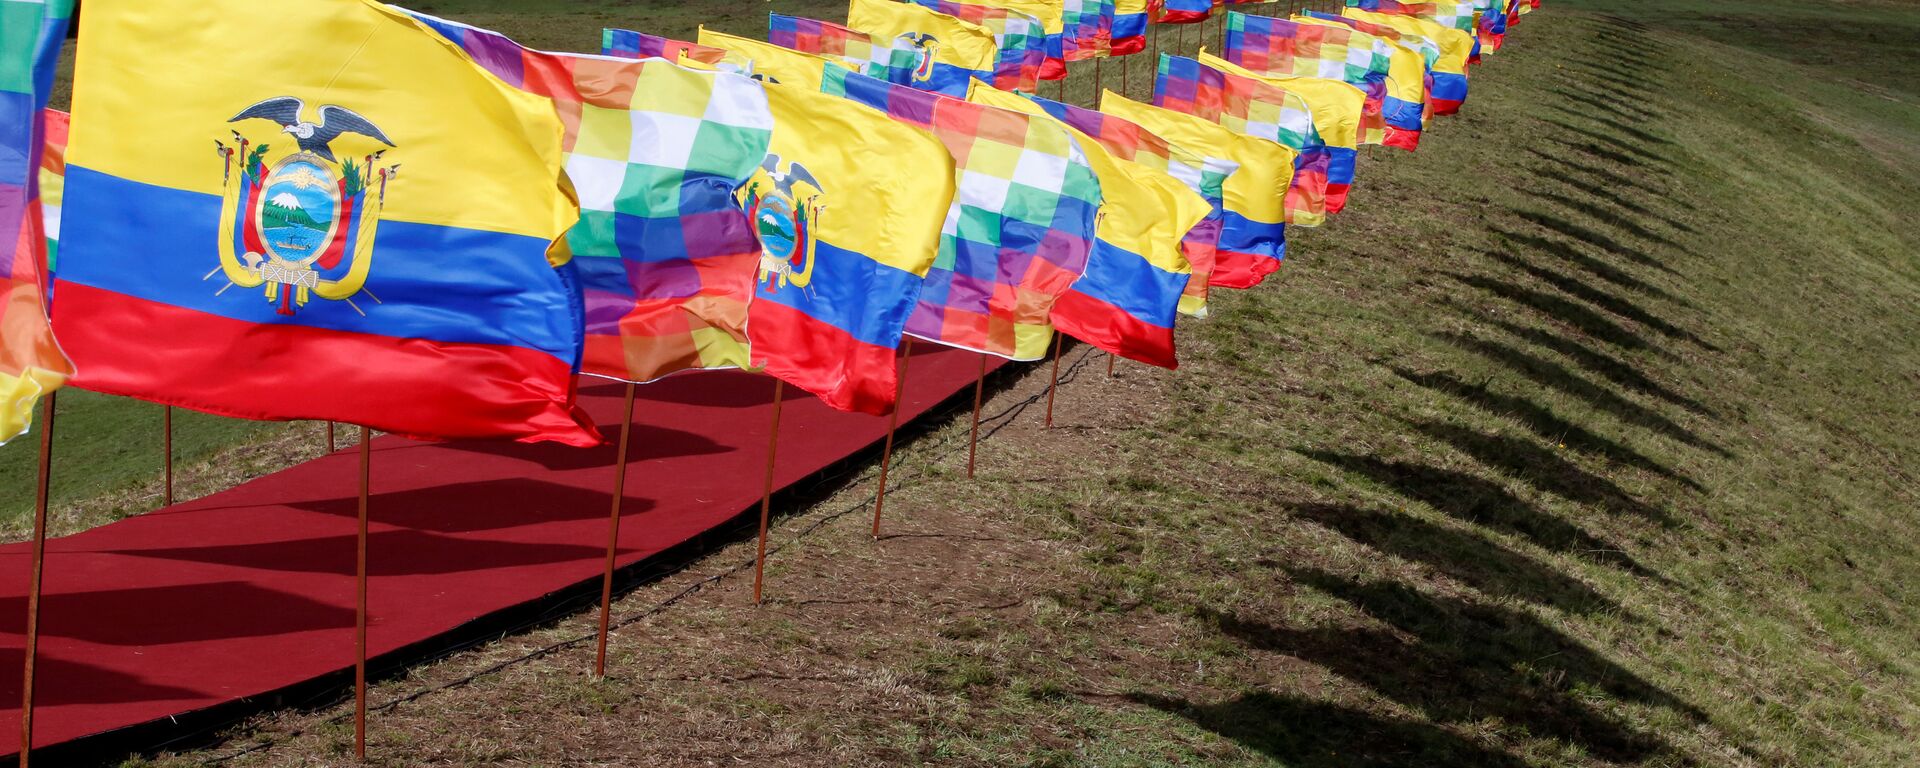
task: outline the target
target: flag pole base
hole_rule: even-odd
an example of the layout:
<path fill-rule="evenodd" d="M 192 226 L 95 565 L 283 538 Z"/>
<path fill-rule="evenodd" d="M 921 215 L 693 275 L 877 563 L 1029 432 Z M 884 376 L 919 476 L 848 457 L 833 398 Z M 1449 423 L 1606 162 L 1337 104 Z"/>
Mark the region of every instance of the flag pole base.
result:
<path fill-rule="evenodd" d="M 763 586 L 770 514 L 770 501 L 774 480 L 774 471 L 781 410 L 784 394 L 784 381 L 777 379 L 773 397 L 773 405 L 769 438 L 763 495 L 760 512 L 757 550 L 755 564 L 753 598 L 756 605 L 763 605 Z"/>
<path fill-rule="evenodd" d="M 45 397 L 44 421 L 41 428 L 35 512 L 30 549 L 30 569 L 23 656 L 21 742 L 18 764 L 21 768 L 30 767 L 34 729 L 36 668 L 40 605 L 42 593 L 47 522 L 50 490 L 50 475 L 57 392 L 50 392 Z"/>
<path fill-rule="evenodd" d="M 629 439 L 634 415 L 635 383 L 627 381 L 624 396 L 624 415 L 617 447 L 606 559 L 603 578 L 594 674 L 595 678 L 604 678 L 610 623 L 610 608 L 617 555 L 621 514 L 624 496 L 624 482 L 627 468 Z"/>
<path fill-rule="evenodd" d="M 356 561 L 356 589 L 355 728 L 355 753 L 358 760 L 365 761 L 366 752 L 367 679 L 366 674 L 368 613 L 367 564 L 368 519 L 370 472 L 370 430 L 363 425 L 360 429 L 360 459 Z"/>
<path fill-rule="evenodd" d="M 1053 415 L 1055 396 L 1059 381 L 1059 367 L 1061 348 L 1064 342 L 1064 336 L 1056 331 L 1054 335 L 1054 343 L 1052 369 L 1052 375 L 1048 390 L 1047 404 L 1044 423 L 1047 428 L 1053 428 Z"/>
<path fill-rule="evenodd" d="M 969 481 L 975 477 L 975 463 L 984 381 L 987 369 L 987 358 L 986 354 L 981 354 L 979 372 L 976 383 L 969 443 L 967 474 Z"/>
<path fill-rule="evenodd" d="M 898 423 L 899 410 L 903 400 L 912 349 L 913 338 L 907 337 L 902 347 L 903 351 L 897 383 L 895 403 L 889 415 L 889 424 L 883 454 L 871 533 L 872 538 L 877 541 L 880 537 L 881 522 L 888 486 L 889 471 Z"/>

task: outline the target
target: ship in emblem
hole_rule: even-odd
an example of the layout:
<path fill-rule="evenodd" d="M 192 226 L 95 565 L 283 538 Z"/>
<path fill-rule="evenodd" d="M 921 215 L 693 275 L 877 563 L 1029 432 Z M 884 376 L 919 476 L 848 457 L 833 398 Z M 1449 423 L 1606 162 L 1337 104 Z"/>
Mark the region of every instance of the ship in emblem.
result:
<path fill-rule="evenodd" d="M 363 317 L 365 312 L 352 298 L 363 293 L 376 304 L 380 300 L 364 287 L 372 266 L 374 237 L 388 185 L 397 175 L 399 164 L 381 165 L 386 148 L 340 161 L 332 144 L 348 133 L 362 137 L 354 143 L 393 148 L 393 142 L 370 120 L 340 105 L 320 106 L 317 123 L 303 120 L 304 102 L 296 97 L 275 97 L 248 106 L 229 120 L 232 145 L 214 140 L 223 166 L 223 204 L 218 238 L 219 264 L 206 278 L 222 273 L 229 283 L 219 293 L 234 287 L 261 288 L 266 300 L 276 303 L 277 314 L 291 316 L 315 297 L 344 302 Z M 293 146 L 284 150 L 279 139 L 258 136 L 258 121 L 272 121 Z"/>
<path fill-rule="evenodd" d="M 803 165 L 797 162 L 785 163 L 779 155 L 770 153 L 741 193 L 741 201 L 747 211 L 762 249 L 757 281 L 771 294 L 790 285 L 804 291 L 810 283 L 815 263 L 814 232 L 826 207 L 824 189 L 819 180 Z"/>

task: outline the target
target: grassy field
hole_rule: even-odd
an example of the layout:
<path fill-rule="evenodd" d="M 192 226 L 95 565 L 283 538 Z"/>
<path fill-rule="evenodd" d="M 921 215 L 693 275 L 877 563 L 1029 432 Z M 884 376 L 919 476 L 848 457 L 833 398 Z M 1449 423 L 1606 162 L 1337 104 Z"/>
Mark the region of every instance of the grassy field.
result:
<path fill-rule="evenodd" d="M 1476 72 L 1465 113 L 1436 123 L 1418 153 L 1367 151 L 1349 210 L 1318 231 L 1296 231 L 1288 266 L 1265 287 L 1218 296 L 1214 318 L 1183 324 L 1178 373 L 1124 365 L 1109 379 L 1101 355 L 1072 350 L 1052 431 L 1038 426 L 1044 369 L 996 394 L 978 480 L 964 478 L 966 414 L 916 434 L 903 450 L 886 538 L 867 539 L 871 474 L 779 520 L 769 604 L 752 608 L 744 541 L 623 598 L 606 681 L 590 679 L 592 616 L 583 615 L 418 667 L 375 688 L 371 751 L 380 765 L 778 765 L 1911 766 L 1920 737 L 1920 492 L 1920 217 L 1920 110 L 1912 52 L 1920 47 L 1920 7 L 1893 0 L 1552 0 Z M 547 48 L 583 48 L 609 23 L 685 35 L 697 21 L 751 35 L 767 9 L 832 17 L 839 3 L 685 4 L 471 0 L 430 7 Z M 131 765 L 333 765 L 348 755 L 353 734 L 340 706 L 262 715 L 203 750 L 130 760 Z M 318 440 L 310 425 L 291 437 L 267 435 L 260 457 Z M 1086 103 L 1094 82 L 1081 70 L 1070 93 Z M 1145 95 L 1144 56 L 1125 82 Z"/>

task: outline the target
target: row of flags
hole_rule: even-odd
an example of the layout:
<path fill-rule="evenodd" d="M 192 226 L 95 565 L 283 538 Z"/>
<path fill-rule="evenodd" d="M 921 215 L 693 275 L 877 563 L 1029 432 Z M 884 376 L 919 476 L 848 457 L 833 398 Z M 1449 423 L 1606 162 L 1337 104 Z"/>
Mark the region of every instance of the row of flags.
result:
<path fill-rule="evenodd" d="M 163 1 L 91 11 L 81 25 L 71 118 L 43 109 L 68 5 L 51 0 L 6 5 L 40 10 L 31 56 L 0 69 L 2 225 L 12 227 L 0 319 L 0 440 L 25 430 L 37 395 L 62 383 L 240 418 L 337 420 L 424 438 L 494 437 L 592 446 L 602 438 L 575 403 L 578 374 L 639 383 L 691 370 L 749 368 L 801 387 L 837 409 L 883 414 L 895 405 L 897 350 L 907 337 L 1015 360 L 1039 360 L 1060 332 L 1117 355 L 1173 369 L 1176 316 L 1205 316 L 1210 288 L 1250 288 L 1281 267 L 1288 226 L 1318 226 L 1346 205 L 1362 144 L 1415 149 L 1427 121 L 1464 103 L 1468 69 L 1530 0 L 1356 1 L 1342 13 L 1263 17 L 1228 11 L 1222 51 L 1159 57 L 1149 103 L 1106 91 L 1093 108 L 1038 97 L 1031 92 L 1073 60 L 1135 52 L 1147 20 L 1199 21 L 1215 10 L 1208 2 L 1084 0 L 851 0 L 845 23 L 771 14 L 767 42 L 702 29 L 691 42 L 609 28 L 597 54 L 533 51 L 498 33 L 367 0 Z M 291 29 L 276 45 L 233 45 Z"/>

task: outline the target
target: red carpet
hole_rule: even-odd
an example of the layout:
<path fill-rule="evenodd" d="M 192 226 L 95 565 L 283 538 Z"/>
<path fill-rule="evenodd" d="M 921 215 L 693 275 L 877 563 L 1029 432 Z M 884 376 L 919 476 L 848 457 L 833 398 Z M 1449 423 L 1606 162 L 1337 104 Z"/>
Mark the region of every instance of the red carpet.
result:
<path fill-rule="evenodd" d="M 35 749 L 279 691 L 352 666 L 353 588 L 357 455 L 348 449 L 211 496 L 48 542 L 36 703 Z M 602 571 L 614 450 L 494 443 L 422 443 L 384 437 L 373 442 L 370 560 L 370 656 L 395 652 L 596 577 Z M 738 372 L 688 374 L 639 388 L 621 538 L 621 564 L 638 562 L 707 531 L 759 502 L 774 381 Z M 776 485 L 785 488 L 884 438 L 885 418 L 838 413 L 789 386 L 784 407 Z M 28 552 L 25 543 L 0 547 L 0 750 L 17 750 Z M 921 347 L 912 362 L 902 418 L 916 417 L 975 380 L 978 355 Z M 585 390 L 585 405 L 611 438 L 620 415 L 620 385 L 595 384 Z M 55 456 L 55 472 L 85 472 L 86 456 Z"/>

